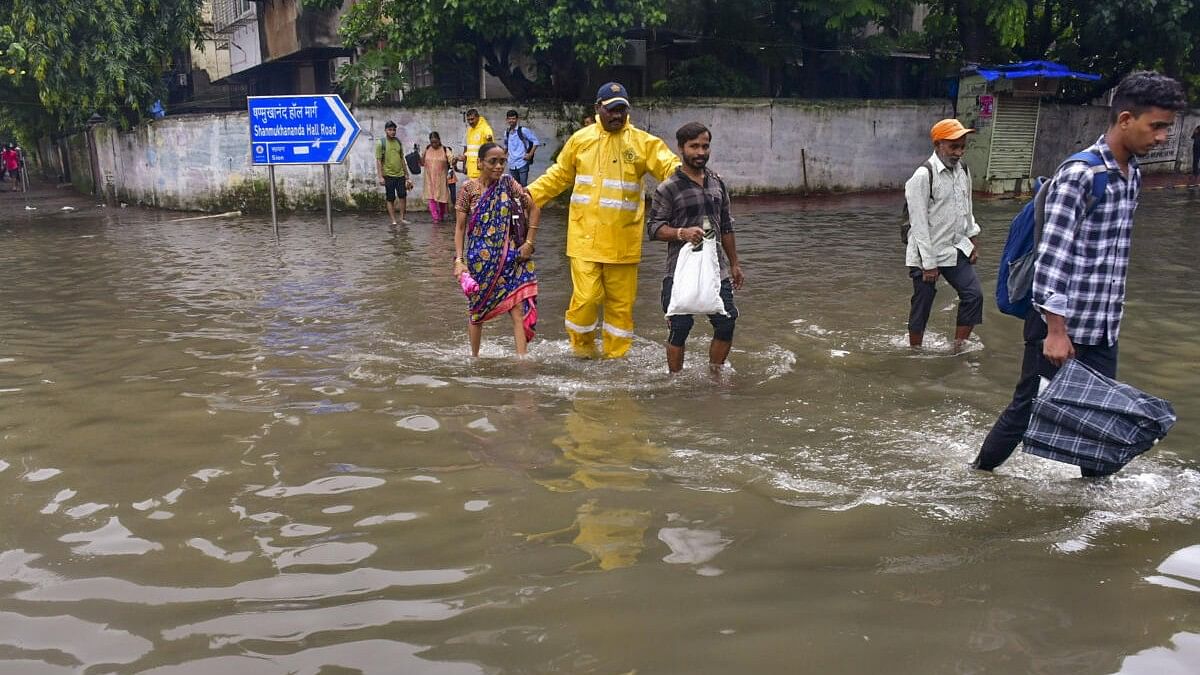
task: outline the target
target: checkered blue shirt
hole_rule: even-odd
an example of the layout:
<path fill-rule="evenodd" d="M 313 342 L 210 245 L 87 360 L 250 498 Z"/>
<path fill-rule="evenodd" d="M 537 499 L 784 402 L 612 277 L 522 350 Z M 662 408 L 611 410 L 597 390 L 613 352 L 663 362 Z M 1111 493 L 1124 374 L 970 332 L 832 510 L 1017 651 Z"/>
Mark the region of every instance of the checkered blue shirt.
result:
<path fill-rule="evenodd" d="M 1041 309 L 1064 317 L 1069 337 L 1075 344 L 1112 345 L 1117 342 L 1123 310 L 1134 213 L 1137 206 L 1142 176 L 1135 159 L 1130 158 L 1128 177 L 1123 174 L 1103 137 L 1086 150 L 1101 155 L 1110 174 L 1104 199 L 1085 217 L 1086 201 L 1091 192 L 1093 173 L 1086 163 L 1075 162 L 1062 167 L 1056 174 L 1046 199 L 1044 229 L 1038 247 L 1033 286 L 1033 302 Z"/>

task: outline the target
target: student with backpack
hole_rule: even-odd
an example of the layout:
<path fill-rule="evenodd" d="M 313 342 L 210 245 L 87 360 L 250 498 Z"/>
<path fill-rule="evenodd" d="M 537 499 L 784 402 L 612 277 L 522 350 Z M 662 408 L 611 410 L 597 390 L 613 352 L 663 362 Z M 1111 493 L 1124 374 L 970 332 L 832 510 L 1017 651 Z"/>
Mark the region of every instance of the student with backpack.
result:
<path fill-rule="evenodd" d="M 511 109 L 506 112 L 507 129 L 505 139 L 505 146 L 507 150 L 509 172 L 522 186 L 527 185 L 530 167 L 540 141 L 536 134 L 529 128 L 519 125 L 519 117 L 517 111 Z"/>
<path fill-rule="evenodd" d="M 983 293 L 974 266 L 979 255 L 974 240 L 981 230 L 972 211 L 972 191 L 970 175 L 961 161 L 966 145 L 966 136 L 975 130 L 966 128 L 956 119 L 943 119 L 930 128 L 934 152 L 906 183 L 905 191 L 908 226 L 902 229 L 902 239 L 907 243 L 906 262 L 913 287 L 908 324 L 909 344 L 920 348 L 936 293 L 936 283 L 941 276 L 955 289 L 960 299 L 953 345 L 957 351 L 962 347 L 976 325 L 982 323 Z"/>
<path fill-rule="evenodd" d="M 1092 146 L 1064 161 L 1050 181 L 1040 189 L 1032 209 L 1044 202 L 1044 224 L 1021 242 L 1018 234 L 1030 229 L 1020 214 L 1014 221 L 1004 256 L 1024 243 L 1034 251 L 1029 295 L 1022 298 L 1022 281 L 1002 264 L 1001 283 L 1009 286 L 1006 298 L 998 293 L 1002 311 L 1009 313 L 1024 307 L 1024 350 L 1021 373 L 1010 404 L 999 416 L 971 466 L 989 472 L 1007 460 L 1025 434 L 1041 378 L 1050 379 L 1067 360 L 1074 358 L 1106 377 L 1116 379 L 1119 329 L 1122 319 L 1133 221 L 1142 179 L 1136 158 L 1164 143 L 1179 111 L 1187 107 L 1182 88 L 1175 80 L 1154 72 L 1142 71 L 1130 74 L 1117 85 L 1110 111 L 1110 127 Z M 1084 476 L 1100 476 L 1106 473 L 1080 467 Z"/>
<path fill-rule="evenodd" d="M 385 125 L 385 137 L 380 140 L 375 149 L 376 165 L 379 184 L 385 188 L 385 204 L 393 226 L 399 223 L 410 224 L 406 217 L 407 206 L 406 201 L 408 191 L 413 189 L 402 143 L 397 139 L 397 124 L 393 121 L 388 121 Z M 397 201 L 399 206 L 399 222 L 396 216 L 396 207 Z"/>

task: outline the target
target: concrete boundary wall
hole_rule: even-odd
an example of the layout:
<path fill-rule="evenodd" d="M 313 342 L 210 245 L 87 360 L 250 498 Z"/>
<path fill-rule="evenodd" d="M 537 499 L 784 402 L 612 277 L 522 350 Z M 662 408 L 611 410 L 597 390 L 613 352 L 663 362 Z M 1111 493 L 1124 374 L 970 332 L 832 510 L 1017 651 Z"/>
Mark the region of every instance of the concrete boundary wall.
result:
<path fill-rule="evenodd" d="M 1051 175 L 1062 159 L 1089 146 L 1107 130 L 1109 109 L 1105 107 L 1077 106 L 1054 104 L 1043 104 L 1036 143 L 1033 167 L 1033 175 Z M 1182 112 L 1181 132 L 1177 140 L 1177 153 L 1175 161 L 1147 164 L 1142 167 L 1147 173 L 1174 172 L 1190 172 L 1192 167 L 1191 131 L 1200 125 L 1200 108 Z"/>
<path fill-rule="evenodd" d="M 712 168 L 720 172 L 733 192 L 743 194 L 898 189 L 929 151 L 928 130 L 933 122 L 952 113 L 945 101 L 801 101 L 723 100 L 680 103 L 651 103 L 633 109 L 633 123 L 663 138 L 674 149 L 674 130 L 687 121 L 701 121 L 714 130 Z M 233 113 L 174 116 L 147 123 L 125 133 L 103 126 L 94 129 L 102 177 L 122 201 L 175 209 L 214 211 L 236 208 L 267 209 L 267 168 L 251 166 L 247 113 Z M 465 128 L 459 108 L 401 108 L 359 107 L 354 114 L 364 128 L 344 164 L 333 167 L 334 198 L 339 208 L 381 208 L 383 190 L 377 185 L 374 152 L 387 120 L 394 120 L 407 151 L 416 141 L 423 149 L 432 130 L 457 152 L 462 150 Z M 543 139 L 530 176 L 535 177 L 544 172 L 564 140 L 578 127 L 583 108 L 576 105 L 518 106 L 525 124 Z M 277 189 L 285 208 L 323 209 L 323 174 L 320 166 L 276 167 Z M 504 135 L 504 113 L 511 104 L 491 102 L 477 106 L 499 136 Z M 420 206 L 423 176 L 417 176 L 409 205 Z"/>
<path fill-rule="evenodd" d="M 899 188 L 931 150 L 927 132 L 932 123 L 953 113 L 945 100 L 900 101 L 840 100 L 722 100 L 641 103 L 633 111 L 634 124 L 663 138 L 674 149 L 674 130 L 687 121 L 702 121 L 714 131 L 712 166 L 736 194 L 864 191 Z M 269 209 L 266 167 L 251 166 L 246 112 L 171 116 L 123 132 L 104 126 L 94 128 L 101 180 L 121 201 L 182 210 Z M 460 107 L 410 108 L 360 107 L 354 112 L 363 130 L 344 164 L 332 167 L 334 198 L 337 208 L 370 209 L 382 208 L 382 189 L 377 185 L 374 151 L 388 119 L 396 122 L 407 151 L 417 142 L 423 149 L 430 131 L 438 131 L 446 144 L 461 153 L 465 130 Z M 1104 130 L 1104 109 L 1047 104 L 1039 127 L 1034 173 L 1046 173 L 1062 157 L 1089 143 Z M 543 139 L 530 176 L 543 174 L 565 139 L 578 127 L 583 106 L 541 104 L 519 107 L 523 123 Z M 275 170 L 281 208 L 323 209 L 323 173 L 320 166 L 284 166 Z M 69 138 L 73 182 L 90 192 L 85 133 Z M 498 135 L 504 136 L 506 101 L 477 104 Z M 1190 170 L 1190 140 L 1182 138 L 1178 162 L 1148 166 L 1151 171 Z M 408 198 L 411 207 L 421 207 L 422 175 Z M 1184 120 L 1185 137 L 1200 120 L 1200 114 L 1193 110 Z"/>

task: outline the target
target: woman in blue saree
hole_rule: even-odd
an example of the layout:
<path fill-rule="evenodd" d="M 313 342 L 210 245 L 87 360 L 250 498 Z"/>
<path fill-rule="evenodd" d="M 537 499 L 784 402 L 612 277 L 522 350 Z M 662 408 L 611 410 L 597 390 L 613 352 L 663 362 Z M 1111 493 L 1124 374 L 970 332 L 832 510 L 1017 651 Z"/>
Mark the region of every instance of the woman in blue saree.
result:
<path fill-rule="evenodd" d="M 536 309 L 537 281 L 532 257 L 541 210 L 533 203 L 528 194 L 506 171 L 506 150 L 493 142 L 480 147 L 478 158 L 481 173 L 479 177 L 460 186 L 455 207 L 456 213 L 454 275 L 457 280 L 466 272 L 479 287 L 464 284 L 469 306 L 468 334 L 472 356 L 478 356 L 484 322 L 505 314 L 512 318 L 517 355 L 522 357 L 527 354 L 527 344 L 533 338 L 537 315 Z"/>

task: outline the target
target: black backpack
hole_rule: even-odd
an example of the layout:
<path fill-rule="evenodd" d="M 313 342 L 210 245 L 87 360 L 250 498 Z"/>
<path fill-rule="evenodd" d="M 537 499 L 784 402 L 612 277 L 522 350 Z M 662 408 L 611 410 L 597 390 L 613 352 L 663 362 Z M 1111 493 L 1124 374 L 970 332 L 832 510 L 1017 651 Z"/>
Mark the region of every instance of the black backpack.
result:
<path fill-rule="evenodd" d="M 420 174 L 422 169 L 421 164 L 421 156 L 419 150 L 418 144 L 414 143 L 412 152 L 405 155 L 406 162 L 411 174 L 415 175 Z"/>

